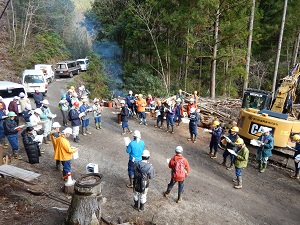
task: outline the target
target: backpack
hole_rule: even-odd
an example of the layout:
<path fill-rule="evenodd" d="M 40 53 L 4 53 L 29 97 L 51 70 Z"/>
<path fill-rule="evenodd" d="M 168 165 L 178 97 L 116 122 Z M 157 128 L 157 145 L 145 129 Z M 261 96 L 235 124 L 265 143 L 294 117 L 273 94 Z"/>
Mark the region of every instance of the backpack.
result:
<path fill-rule="evenodd" d="M 184 164 L 183 159 L 178 159 L 180 160 L 175 161 L 173 173 L 173 178 L 176 182 L 176 180 L 180 180 L 184 179 L 186 175 L 185 168 Z"/>
<path fill-rule="evenodd" d="M 147 174 L 151 167 L 150 165 L 146 173 L 142 173 L 140 169 L 138 168 L 137 167 L 137 172 L 134 177 L 134 189 L 136 192 L 143 193 L 145 191 L 147 184 Z"/>

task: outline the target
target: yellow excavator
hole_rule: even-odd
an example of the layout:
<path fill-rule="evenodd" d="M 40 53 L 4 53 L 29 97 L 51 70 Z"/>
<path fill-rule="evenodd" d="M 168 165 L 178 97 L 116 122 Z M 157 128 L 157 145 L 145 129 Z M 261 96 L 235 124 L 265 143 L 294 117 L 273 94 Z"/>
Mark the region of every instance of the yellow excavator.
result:
<path fill-rule="evenodd" d="M 279 84 L 273 99 L 273 93 L 267 91 L 252 89 L 246 89 L 243 98 L 242 107 L 240 111 L 238 123 L 239 131 L 239 135 L 250 140 L 253 139 L 257 139 L 261 134 L 262 127 L 269 128 L 274 138 L 274 150 L 284 154 L 292 155 L 294 153 L 286 147 L 295 145 L 291 141 L 291 137 L 295 134 L 300 134 L 300 121 L 295 114 L 292 107 L 296 97 L 296 90 L 298 86 L 300 74 L 300 65 L 298 62 L 290 72 L 289 75 L 280 80 Z"/>

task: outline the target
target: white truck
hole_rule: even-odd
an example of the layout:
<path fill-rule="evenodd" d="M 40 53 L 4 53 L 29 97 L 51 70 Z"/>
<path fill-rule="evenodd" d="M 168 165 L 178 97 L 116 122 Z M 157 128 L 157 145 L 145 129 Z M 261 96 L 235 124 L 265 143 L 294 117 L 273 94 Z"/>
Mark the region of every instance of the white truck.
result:
<path fill-rule="evenodd" d="M 45 64 L 36 64 L 35 66 L 35 70 L 42 70 L 43 73 L 45 77 L 49 84 L 50 83 L 54 81 L 54 72 L 52 66 L 53 65 Z"/>
<path fill-rule="evenodd" d="M 46 96 L 48 89 L 48 83 L 46 79 L 46 78 L 41 70 L 36 70 L 31 69 L 27 70 L 24 70 L 22 74 L 22 85 L 24 86 L 27 93 L 28 94 L 33 94 L 37 88 L 44 96 Z"/>
<path fill-rule="evenodd" d="M 89 59 L 85 58 L 86 59 L 78 59 L 76 60 L 79 64 L 81 68 L 81 71 L 86 71 L 88 67 Z"/>

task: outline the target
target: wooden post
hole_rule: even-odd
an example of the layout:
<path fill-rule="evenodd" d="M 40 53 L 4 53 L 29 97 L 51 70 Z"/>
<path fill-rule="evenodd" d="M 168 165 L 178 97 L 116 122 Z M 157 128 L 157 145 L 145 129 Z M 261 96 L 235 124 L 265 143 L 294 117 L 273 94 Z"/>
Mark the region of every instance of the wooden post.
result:
<path fill-rule="evenodd" d="M 101 220 L 101 207 L 100 203 L 101 197 L 101 182 L 103 175 L 98 173 L 92 173 L 85 175 L 78 179 L 75 184 L 74 190 L 74 194 L 72 195 L 72 199 L 71 204 L 68 210 L 66 220 L 66 225 L 99 225 Z"/>

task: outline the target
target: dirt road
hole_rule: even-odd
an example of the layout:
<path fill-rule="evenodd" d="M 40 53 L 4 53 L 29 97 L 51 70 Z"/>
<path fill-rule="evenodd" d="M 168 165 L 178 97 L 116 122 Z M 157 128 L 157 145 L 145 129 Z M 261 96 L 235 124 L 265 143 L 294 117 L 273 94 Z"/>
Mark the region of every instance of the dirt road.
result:
<path fill-rule="evenodd" d="M 265 173 L 261 174 L 254 168 L 251 162 L 244 171 L 244 178 L 243 189 L 239 190 L 234 189 L 231 180 L 234 176 L 234 170 L 229 171 L 220 165 L 221 157 L 215 160 L 210 159 L 206 153 L 208 149 L 209 136 L 200 129 L 197 143 L 187 142 L 188 126 L 184 124 L 175 128 L 175 134 L 166 133 L 165 129 L 154 128 L 155 119 L 148 119 L 148 126 L 140 125 L 135 119 L 131 119 L 129 123 L 132 129 L 138 129 L 141 133 L 147 149 L 151 152 L 150 162 L 154 165 L 156 173 L 155 179 L 151 181 L 145 212 L 137 212 L 130 206 L 133 202 L 133 191 L 125 186 L 128 181 L 127 172 L 128 155 L 125 150 L 121 128 L 117 123 L 117 119 L 113 112 L 117 109 L 105 108 L 102 118 L 104 127 L 100 130 L 96 130 L 92 124 L 92 135 L 86 136 L 81 136 L 81 143 L 70 142 L 79 149 L 79 159 L 73 160 L 72 165 L 74 179 L 85 173 L 85 166 L 90 162 L 99 164 L 99 172 L 103 174 L 103 192 L 102 211 L 103 217 L 109 221 L 128 220 L 133 222 L 144 221 L 156 224 L 182 225 L 205 224 L 269 224 L 288 225 L 299 224 L 300 218 L 300 188 L 299 181 L 290 179 L 288 171 L 269 166 Z M 66 206 L 42 196 L 33 196 L 16 188 L 8 186 L 0 190 L 1 204 L 0 224 L 62 224 L 66 211 L 52 207 L 67 208 Z M 38 165 L 29 165 L 23 149 L 24 161 L 12 161 L 12 164 L 42 174 L 39 180 L 39 185 L 45 191 L 66 199 L 71 199 L 59 190 L 63 184 L 60 172 L 55 171 L 55 165 L 52 148 L 50 145 Z M 167 166 L 166 159 L 174 156 L 174 150 L 177 145 L 183 146 L 184 150 L 183 154 L 189 161 L 191 168 L 191 174 L 186 180 L 183 202 L 178 205 L 175 201 L 177 196 L 177 185 L 173 190 L 167 200 L 163 195 L 170 178 L 170 171 Z M 57 109 L 57 104 L 61 93 L 65 92 L 66 83 L 70 79 L 61 79 L 50 85 L 48 97 L 52 111 L 60 115 Z M 18 204 L 25 205 L 27 209 L 19 209 Z"/>

